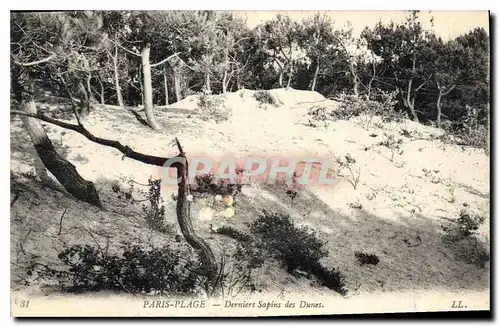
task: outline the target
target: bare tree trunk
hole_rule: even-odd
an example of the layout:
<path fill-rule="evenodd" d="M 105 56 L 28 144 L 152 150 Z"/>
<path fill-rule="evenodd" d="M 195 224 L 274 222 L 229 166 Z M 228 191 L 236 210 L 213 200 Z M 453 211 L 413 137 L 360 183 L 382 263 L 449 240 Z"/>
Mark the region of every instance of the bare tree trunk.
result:
<path fill-rule="evenodd" d="M 376 69 L 375 60 L 372 64 L 373 68 L 373 74 L 368 85 L 368 88 L 367 99 L 370 100 L 371 94 L 371 92 L 372 84 L 376 77 Z"/>
<path fill-rule="evenodd" d="M 167 73 L 167 69 L 165 64 L 164 69 L 164 83 L 165 101 L 165 105 L 169 105 L 169 95 L 168 88 Z"/>
<path fill-rule="evenodd" d="M 359 79 L 356 70 L 352 61 L 350 61 L 349 64 L 351 73 L 353 80 L 353 93 L 355 97 L 358 97 L 359 95 Z"/>
<path fill-rule="evenodd" d="M 443 87 L 442 89 L 438 82 L 438 84 L 437 84 L 439 91 L 439 93 L 436 105 L 437 109 L 437 118 L 436 116 L 437 126 L 440 127 L 441 127 L 442 105 L 441 102 L 443 97 L 450 93 L 455 87 L 455 85 L 452 86 L 446 91 L 445 92 Z"/>
<path fill-rule="evenodd" d="M 419 122 L 418 116 L 415 110 L 415 105 L 414 107 L 415 101 L 415 96 L 412 98 L 411 94 L 413 79 L 410 79 L 409 83 L 408 84 L 407 96 L 405 101 L 404 102 L 406 106 L 409 110 L 412 117 L 412 120 L 416 122 Z"/>
<path fill-rule="evenodd" d="M 89 101 L 93 103 L 95 103 L 97 102 L 92 92 L 91 87 L 91 82 L 92 76 L 91 72 L 88 72 L 86 83 L 87 85 L 87 92 L 89 96 Z"/>
<path fill-rule="evenodd" d="M 78 85 L 81 96 L 80 98 L 81 102 L 80 114 L 83 116 L 87 116 L 90 112 L 90 103 L 89 96 L 85 87 L 82 81 L 83 80 L 78 80 Z"/>
<path fill-rule="evenodd" d="M 228 85 L 227 81 L 227 77 L 228 73 L 226 68 L 224 71 L 224 72 L 222 80 L 222 92 L 225 93 L 227 92 L 227 85 Z"/>
<path fill-rule="evenodd" d="M 37 119 L 28 117 L 21 118 L 39 156 L 44 165 L 69 193 L 79 200 L 89 203 L 102 209 L 102 205 L 97 192 L 93 183 L 82 178 L 72 164 L 57 153 L 52 143 L 46 134 L 41 124 Z M 31 101 L 22 103 L 23 112 L 34 114 L 37 112 L 35 103 L 32 99 Z"/>
<path fill-rule="evenodd" d="M 442 113 L 441 108 L 441 99 L 443 95 L 442 90 L 439 90 L 439 93 L 436 106 L 437 108 L 437 118 L 436 116 L 437 126 L 440 127 L 441 127 L 441 117 Z"/>
<path fill-rule="evenodd" d="M 148 43 L 143 49 L 141 55 L 142 60 L 143 76 L 143 85 L 144 89 L 143 93 L 144 97 L 144 107 L 146 119 L 150 127 L 155 130 L 160 130 L 161 127 L 156 120 L 154 116 L 153 109 L 153 102 L 151 72 L 150 61 L 150 47 Z"/>
<path fill-rule="evenodd" d="M 320 62 L 318 58 L 315 71 L 311 87 L 311 91 L 314 91 L 316 87 L 318 72 L 319 74 Z"/>
<path fill-rule="evenodd" d="M 224 71 L 222 81 L 222 88 L 223 88 L 222 92 L 224 93 L 228 92 L 227 91 L 228 80 L 227 82 L 228 75 L 229 57 L 229 48 L 228 50 L 229 45 L 225 45 L 227 46 L 224 49 Z"/>
<path fill-rule="evenodd" d="M 174 90 L 176 98 L 176 102 L 178 102 L 181 100 L 180 87 L 179 72 L 176 70 L 174 70 L 174 76 L 173 74 L 174 82 Z"/>
<path fill-rule="evenodd" d="M 105 98 L 104 91 L 104 87 L 100 76 L 98 74 L 98 79 L 100 86 L 100 102 L 103 106 L 105 103 Z"/>
<path fill-rule="evenodd" d="M 190 201 L 186 198 L 189 193 L 189 187 L 187 183 L 188 179 L 188 161 L 178 140 L 175 139 L 180 152 L 179 157 L 184 158 L 184 164 L 179 166 L 177 169 L 178 187 L 178 193 L 176 210 L 179 225 L 182 233 L 188 244 L 192 246 L 195 250 L 199 252 L 203 266 L 204 273 L 212 280 L 217 275 L 217 266 L 215 257 L 210 247 L 205 240 L 195 234 L 190 215 Z"/>
<path fill-rule="evenodd" d="M 289 72 L 287 84 L 287 88 L 289 88 L 291 84 L 292 74 L 293 76 L 293 62 L 292 57 L 293 59 L 292 50 L 290 47 L 290 53 L 289 68 Z"/>
<path fill-rule="evenodd" d="M 210 73 L 211 72 L 207 71 L 205 73 L 205 83 L 204 83 L 206 91 L 209 93 L 211 93 L 211 86 L 210 77 Z"/>
<path fill-rule="evenodd" d="M 123 107 L 124 107 L 124 103 L 120 85 L 119 80 L 118 61 L 118 47 L 119 46 L 115 45 L 115 54 L 113 57 L 114 72 L 115 84 L 118 106 Z"/>
<path fill-rule="evenodd" d="M 279 86 L 282 87 L 283 87 L 283 70 L 280 70 L 279 79 Z"/>

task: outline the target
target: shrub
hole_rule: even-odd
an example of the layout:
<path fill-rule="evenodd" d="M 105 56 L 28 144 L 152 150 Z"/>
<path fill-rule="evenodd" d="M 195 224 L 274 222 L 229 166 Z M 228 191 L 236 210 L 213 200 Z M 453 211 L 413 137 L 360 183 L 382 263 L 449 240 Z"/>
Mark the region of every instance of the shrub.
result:
<path fill-rule="evenodd" d="M 454 226 L 450 228 L 442 227 L 444 233 L 442 240 L 447 245 L 454 251 L 456 258 L 462 261 L 484 267 L 485 263 L 489 260 L 489 253 L 483 243 L 478 238 L 477 232 L 480 226 L 485 221 L 485 217 L 483 216 L 472 214 L 464 210 L 462 210 Z"/>
<path fill-rule="evenodd" d="M 228 236 L 240 242 L 249 242 L 252 240 L 251 236 L 240 231 L 230 226 L 222 226 L 216 230 L 216 233 Z"/>
<path fill-rule="evenodd" d="M 352 185 L 356 190 L 360 180 L 360 168 L 356 167 L 356 161 L 354 157 L 349 153 L 345 154 L 343 158 L 335 156 L 328 147 L 328 150 L 332 156 L 334 156 L 335 160 L 339 165 L 340 172 L 338 174 L 339 177 L 341 177 Z"/>
<path fill-rule="evenodd" d="M 149 206 L 143 204 L 143 210 L 145 214 L 145 218 L 148 224 L 152 229 L 165 234 L 168 230 L 164 222 L 165 210 L 161 196 L 161 179 L 156 180 L 149 178 L 148 181 L 149 189 L 148 193 L 147 198 L 149 202 Z"/>
<path fill-rule="evenodd" d="M 396 139 L 394 135 L 390 134 L 384 133 L 385 139 L 376 144 L 379 146 L 383 146 L 388 148 L 391 152 L 391 156 L 390 161 L 394 163 L 394 158 L 396 153 L 400 155 L 404 153 L 403 152 L 400 147 L 403 143 L 403 139 L 399 138 L 400 139 Z"/>
<path fill-rule="evenodd" d="M 318 127 L 311 120 L 311 119 L 322 123 L 325 130 L 327 129 L 329 125 L 332 120 L 332 108 L 324 106 L 325 105 L 317 105 L 309 109 L 308 113 L 309 117 L 310 115 L 309 124 L 314 127 Z"/>
<path fill-rule="evenodd" d="M 365 96 L 357 96 L 349 95 L 342 93 L 338 99 L 339 103 L 339 107 L 331 112 L 331 115 L 334 120 L 344 120 L 359 116 L 359 122 L 361 126 L 367 130 L 371 127 L 375 116 L 381 116 L 383 121 L 389 121 L 398 120 L 399 118 L 394 109 L 396 94 L 381 91 L 373 95 L 374 100 L 370 99 Z"/>
<path fill-rule="evenodd" d="M 78 292 L 107 290 L 124 291 L 131 293 L 148 293 L 152 292 L 173 295 L 193 295 L 197 287 L 197 275 L 194 271 L 197 265 L 195 261 L 185 261 L 184 256 L 179 253 L 171 251 L 168 247 L 157 249 L 145 250 L 138 247 L 124 248 L 121 255 L 111 255 L 99 249 L 86 245 L 74 245 L 59 252 L 58 258 L 69 268 L 66 274 L 58 274 L 59 280 L 62 284 L 69 284 L 69 290 Z"/>
<path fill-rule="evenodd" d="M 445 134 L 440 138 L 446 143 L 450 143 L 484 149 L 488 155 L 489 151 L 489 131 L 488 120 L 484 113 L 477 109 L 467 105 L 466 108 L 467 111 L 463 118 L 457 121 L 451 121 L 447 120 L 442 122 L 441 127 L 445 130 Z"/>
<path fill-rule="evenodd" d="M 361 252 L 355 252 L 355 256 L 360 264 L 363 265 L 367 264 L 376 265 L 379 263 L 379 259 L 377 255 L 373 254 L 369 254 Z"/>
<path fill-rule="evenodd" d="M 269 91 L 265 90 L 263 91 L 256 91 L 253 95 L 254 98 L 258 101 L 260 105 L 267 105 L 265 104 L 271 105 L 275 107 L 278 107 L 281 103 L 281 101 L 280 101 L 273 96 Z"/>
<path fill-rule="evenodd" d="M 201 175 L 196 175 L 194 178 L 194 183 L 191 187 L 191 191 L 193 195 L 197 195 L 199 196 L 205 194 L 218 195 L 225 196 L 230 195 L 234 196 L 241 191 L 242 185 L 241 183 L 231 183 L 230 180 L 219 179 L 218 182 L 213 174 L 205 174 Z"/>
<path fill-rule="evenodd" d="M 479 228 L 481 224 L 483 224 L 485 220 L 485 216 L 476 215 L 468 213 L 466 210 L 462 210 L 457 221 L 459 234 L 464 237 L 470 236 L 475 234 Z"/>
<path fill-rule="evenodd" d="M 323 248 L 324 243 L 315 237 L 315 235 L 304 228 L 297 228 L 286 214 L 274 213 L 267 211 L 263 211 L 260 215 L 257 220 L 250 224 L 251 232 L 259 236 L 259 246 L 262 250 L 267 251 L 274 257 L 282 262 L 290 274 L 296 274 L 300 271 L 304 272 L 309 275 L 315 276 L 325 286 L 343 295 L 347 293 L 345 286 L 344 276 L 338 270 L 325 268 L 319 261 L 328 254 Z"/>
<path fill-rule="evenodd" d="M 199 95 L 198 105 L 201 110 L 201 119 L 205 121 L 212 119 L 214 119 L 216 123 L 220 123 L 229 119 L 232 114 L 231 109 L 226 106 L 224 102 L 224 98 L 220 96 L 216 95 L 212 95 L 205 92 Z"/>
<path fill-rule="evenodd" d="M 221 263 L 221 275 L 217 286 L 225 296 L 230 296 L 234 297 L 241 293 L 245 288 L 250 290 L 251 292 L 257 290 L 253 278 L 253 271 L 262 266 L 264 262 L 264 258 L 258 246 L 256 247 L 255 238 L 248 234 L 240 231 L 230 226 L 223 226 L 215 231 L 216 232 L 234 239 L 238 242 L 236 249 L 230 256 L 232 260 L 230 265 L 227 264 L 223 255 Z"/>

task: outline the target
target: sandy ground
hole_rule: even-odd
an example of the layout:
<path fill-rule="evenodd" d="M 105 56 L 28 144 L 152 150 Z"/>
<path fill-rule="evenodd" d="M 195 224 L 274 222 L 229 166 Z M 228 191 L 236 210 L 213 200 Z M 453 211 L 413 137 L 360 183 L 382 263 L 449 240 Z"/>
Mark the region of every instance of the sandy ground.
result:
<path fill-rule="evenodd" d="M 95 109 L 83 124 L 97 136 L 118 140 L 140 152 L 168 157 L 177 154 L 171 143 L 174 137 L 178 138 L 189 156 L 203 155 L 215 158 L 229 157 L 244 158 L 252 155 L 279 156 L 289 159 L 315 156 L 324 157 L 351 155 L 356 161 L 355 168 L 360 170 L 360 182 L 356 189 L 342 177 L 331 187 L 310 187 L 299 192 L 293 203 L 283 188 L 266 185 L 246 185 L 234 204 L 234 216 L 226 218 L 206 213 L 203 203 L 194 204 L 193 219 L 197 231 L 218 251 L 229 241 L 222 236 L 210 233 L 210 225 L 232 225 L 239 227 L 254 219 L 258 210 L 269 207 L 289 212 L 295 223 L 314 229 L 319 237 L 326 242 L 329 255 L 324 261 L 325 266 L 337 267 L 345 274 L 350 296 L 378 292 L 418 292 L 428 290 L 459 291 L 480 291 L 489 297 L 489 263 L 483 268 L 457 260 L 455 250 L 442 243 L 442 227 L 450 224 L 464 207 L 489 217 L 489 157 L 481 150 L 445 144 L 435 139 L 442 131 L 408 121 L 372 126 L 367 130 L 356 120 L 333 122 L 326 127 L 309 127 L 306 112 L 315 105 L 337 105 L 315 92 L 279 89 L 270 91 L 283 103 L 278 107 L 260 105 L 252 96 L 254 91 L 248 90 L 223 95 L 226 104 L 233 112 L 231 119 L 221 124 L 199 119 L 196 96 L 191 96 L 175 104 L 157 109 L 156 114 L 164 129 L 158 133 L 139 123 L 129 111 L 112 106 Z M 57 265 L 57 254 L 65 244 L 92 243 L 117 245 L 131 243 L 159 245 L 174 239 L 150 230 L 144 220 L 141 205 L 120 199 L 111 190 L 111 182 L 118 182 L 126 190 L 129 179 L 145 185 L 150 176 L 162 177 L 161 169 L 125 158 L 116 150 L 92 143 L 79 134 L 53 126 L 45 125 L 50 138 L 62 154 L 75 165 L 83 177 L 96 183 L 106 210 L 100 211 L 86 204 L 74 200 L 64 192 L 56 191 L 22 175 L 40 164 L 19 119 L 11 118 L 11 146 L 12 198 L 16 189 L 23 189 L 23 193 L 11 209 L 11 258 L 13 288 L 26 289 L 20 281 L 27 278 L 22 272 L 23 264 L 33 259 Z M 268 265 L 258 274 L 257 285 L 266 292 L 283 291 L 328 294 L 330 290 L 311 287 L 309 280 L 292 278 L 276 265 Z M 391 150 L 376 144 L 384 139 L 384 133 L 403 139 L 400 151 L 391 162 Z M 162 194 L 167 210 L 166 217 L 175 230 L 175 204 L 171 196 L 175 189 L 163 187 Z M 375 266 L 360 266 L 353 254 L 356 250 L 379 255 L 380 263 Z M 479 231 L 481 240 L 489 244 L 489 218 Z M 60 216 L 66 210 L 62 232 L 59 233 Z M 400 135 L 402 128 L 412 133 L 410 137 Z M 349 175 L 345 169 L 340 173 Z"/>

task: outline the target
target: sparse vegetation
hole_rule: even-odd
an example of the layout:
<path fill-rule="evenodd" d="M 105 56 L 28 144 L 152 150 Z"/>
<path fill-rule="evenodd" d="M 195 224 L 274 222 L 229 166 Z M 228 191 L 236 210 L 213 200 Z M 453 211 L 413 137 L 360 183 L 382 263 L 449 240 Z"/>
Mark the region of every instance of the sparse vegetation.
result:
<path fill-rule="evenodd" d="M 203 92 L 199 95 L 198 105 L 201 111 L 201 119 L 207 121 L 213 119 L 216 123 L 220 123 L 226 121 L 231 117 L 232 113 L 231 109 L 226 106 L 223 97 L 217 95 L 207 94 Z"/>
<path fill-rule="evenodd" d="M 403 154 L 403 149 L 402 151 L 401 146 L 403 143 L 403 139 L 399 138 L 398 140 L 393 134 L 390 134 L 384 133 L 385 139 L 381 141 L 376 145 L 381 146 L 383 146 L 387 148 L 391 151 L 391 157 L 388 159 L 392 162 L 394 162 L 394 159 L 396 154 L 401 155 Z"/>
<path fill-rule="evenodd" d="M 269 91 L 265 90 L 261 91 L 256 91 L 253 95 L 253 96 L 259 103 L 259 105 L 271 105 L 275 107 L 277 107 L 282 104 L 279 100 L 274 97 Z"/>
<path fill-rule="evenodd" d="M 223 297 L 234 297 L 242 293 L 244 290 L 252 293 L 257 290 L 253 277 L 254 271 L 265 263 L 265 259 L 260 249 L 256 244 L 256 239 L 249 234 L 242 232 L 231 226 L 223 226 L 216 230 L 217 233 L 228 236 L 238 242 L 236 250 L 229 255 L 223 254 L 221 262 L 220 275 L 217 287 L 220 291 Z M 229 260 L 224 259 L 228 256 Z"/>
<path fill-rule="evenodd" d="M 359 185 L 361 172 L 360 167 L 356 167 L 356 161 L 352 155 L 348 153 L 343 157 L 335 157 L 336 162 L 339 164 L 340 173 L 339 171 L 338 176 L 343 178 L 352 185 L 354 189 L 357 189 L 358 183 Z"/>
<path fill-rule="evenodd" d="M 194 178 L 194 182 L 191 186 L 191 193 L 196 197 L 201 197 L 207 194 L 214 195 L 218 195 L 225 196 L 230 195 L 234 198 L 241 190 L 242 184 L 237 182 L 232 184 L 231 181 L 226 179 L 218 179 L 212 174 L 203 174 L 201 175 L 196 175 Z"/>
<path fill-rule="evenodd" d="M 58 257 L 68 269 L 63 271 L 46 270 L 44 274 L 55 275 L 64 289 L 75 292 L 111 290 L 132 293 L 167 295 L 193 295 L 199 287 L 196 272 L 197 262 L 186 259 L 186 256 L 167 247 L 156 249 L 146 250 L 136 246 L 123 248 L 121 255 L 112 255 L 100 249 L 86 245 L 73 245 L 60 252 Z"/>
<path fill-rule="evenodd" d="M 323 248 L 324 243 L 317 238 L 314 233 L 304 228 L 299 228 L 295 226 L 288 215 L 280 213 L 275 213 L 268 211 L 263 211 L 255 221 L 250 226 L 251 232 L 256 235 L 259 239 L 260 246 L 275 258 L 281 261 L 289 273 L 296 275 L 302 272 L 309 276 L 314 276 L 325 286 L 343 295 L 347 293 L 344 277 L 337 269 L 324 267 L 319 261 L 328 254 Z"/>
<path fill-rule="evenodd" d="M 388 93 L 380 90 L 377 94 L 377 100 L 372 100 L 364 96 L 356 96 L 343 93 L 338 97 L 339 104 L 338 108 L 330 113 L 331 117 L 336 120 L 346 120 L 354 117 L 358 117 L 358 122 L 360 126 L 366 130 L 368 130 L 373 126 L 374 118 L 379 115 L 385 122 L 396 120 L 397 116 L 395 113 L 394 108 L 397 102 L 395 101 L 396 93 Z"/>
<path fill-rule="evenodd" d="M 146 216 L 145 217 L 148 224 L 152 229 L 157 231 L 161 233 L 166 233 L 169 229 L 165 223 L 165 209 L 163 205 L 163 201 L 161 197 L 161 179 L 155 180 L 150 178 L 148 181 L 149 189 L 147 198 L 149 202 L 149 206 L 147 205 L 143 205 L 143 209 Z"/>
<path fill-rule="evenodd" d="M 377 265 L 379 262 L 380 261 L 378 256 L 374 254 L 369 254 L 361 252 L 355 252 L 355 256 L 360 264 L 361 265 Z"/>
<path fill-rule="evenodd" d="M 464 209 L 460 213 L 459 217 L 456 219 L 455 224 L 450 227 L 443 226 L 442 228 L 445 234 L 443 236 L 443 241 L 455 254 L 456 258 L 467 263 L 475 264 L 480 267 L 484 267 L 486 262 L 490 259 L 489 253 L 483 241 L 479 240 L 477 232 L 486 219 L 484 216 L 473 214 Z"/>

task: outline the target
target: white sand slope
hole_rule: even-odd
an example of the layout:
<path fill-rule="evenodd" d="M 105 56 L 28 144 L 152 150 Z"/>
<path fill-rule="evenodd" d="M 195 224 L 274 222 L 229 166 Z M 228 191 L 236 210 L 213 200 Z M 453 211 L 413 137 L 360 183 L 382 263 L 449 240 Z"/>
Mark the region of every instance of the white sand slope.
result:
<path fill-rule="evenodd" d="M 231 119 L 223 123 L 203 122 L 197 114 L 197 96 L 192 96 L 155 112 L 164 129 L 159 134 L 140 124 L 128 111 L 115 107 L 105 107 L 94 110 L 84 123 L 95 135 L 120 141 L 143 153 L 164 156 L 176 155 L 176 150 L 170 144 L 174 137 L 178 137 L 188 156 L 204 155 L 216 158 L 229 157 L 245 158 L 252 155 L 279 156 L 286 158 L 331 157 L 329 150 L 340 158 L 349 153 L 355 160 L 360 172 L 360 181 L 356 190 L 344 178 L 331 187 L 312 187 L 298 194 L 293 204 L 282 189 L 265 185 L 246 186 L 234 205 L 234 216 L 230 218 L 207 218 L 205 205 L 195 205 L 193 212 L 195 226 L 217 248 L 226 242 L 209 233 L 209 224 L 239 224 L 254 219 L 256 211 L 266 206 L 287 211 L 296 223 L 315 229 L 319 237 L 326 241 L 329 255 L 324 264 L 339 268 L 346 276 L 351 294 L 380 291 L 441 289 L 446 290 L 466 289 L 483 291 L 489 288 L 489 270 L 456 259 L 453 251 L 441 243 L 441 226 L 456 218 L 465 206 L 471 210 L 489 217 L 489 157 L 481 150 L 444 144 L 436 139 L 443 131 L 411 122 L 385 124 L 365 130 L 355 120 L 332 122 L 327 129 L 307 126 L 306 112 L 315 105 L 337 106 L 334 101 L 326 99 L 317 92 L 277 89 L 270 92 L 283 103 L 279 106 L 260 106 L 253 96 L 255 91 L 247 90 L 221 95 L 233 113 Z M 66 220 L 85 221 L 84 225 L 114 231 L 113 227 L 100 223 L 113 224 L 114 219 L 122 224 L 114 236 L 117 244 L 130 238 L 145 240 L 148 236 L 140 205 L 123 204 L 110 193 L 104 181 L 119 180 L 125 188 L 129 179 L 145 184 L 150 176 L 161 177 L 161 169 L 125 158 L 116 150 L 92 143 L 79 134 L 46 124 L 50 137 L 60 150 L 77 168 L 84 178 L 97 182 L 102 189 L 104 205 L 111 211 L 98 212 L 84 204 L 77 204 L 59 193 L 51 195 L 49 191 L 41 192 L 34 186 L 39 197 L 37 209 L 27 212 L 22 206 L 29 207 L 34 199 L 22 198 L 12 210 L 12 217 L 24 216 L 46 221 L 45 227 L 55 229 L 64 206 L 70 206 L 72 213 Z M 11 120 L 11 169 L 15 174 L 32 169 L 36 157 L 18 117 Z M 304 280 L 296 280 L 288 287 L 283 271 L 276 266 L 259 276 L 263 288 L 269 291 L 289 287 L 311 292 L 310 284 Z M 32 232 L 33 241 L 27 246 L 34 249 L 41 244 L 51 249 L 37 250 L 40 256 L 54 256 L 54 244 L 42 230 Z M 403 139 L 402 154 L 396 154 L 392 163 L 390 150 L 376 144 L 384 139 L 384 132 Z M 355 251 L 376 253 L 382 261 L 376 266 L 359 266 L 354 256 Z M 175 225 L 175 209 L 171 194 L 176 188 L 162 189 L 170 224 Z M 489 243 L 489 218 L 480 231 L 481 239 Z M 65 235 L 65 241 L 74 243 L 82 239 L 89 240 L 88 235 Z M 12 245 L 20 238 L 19 226 L 14 223 Z M 194 113 L 189 118 L 187 113 L 172 112 L 171 108 L 183 108 Z M 414 134 L 409 138 L 400 135 L 402 128 Z M 203 220 L 197 219 L 199 210 L 204 210 Z"/>

